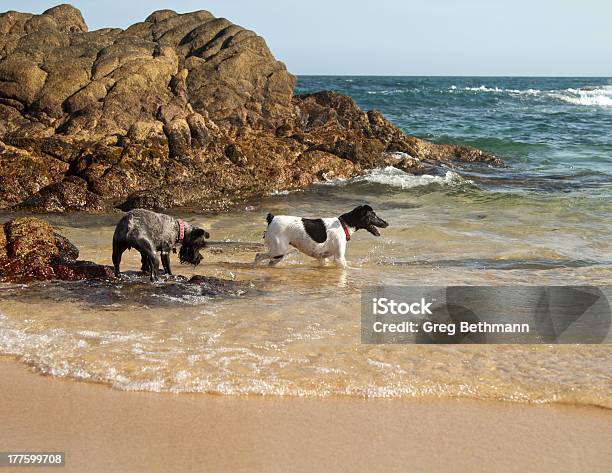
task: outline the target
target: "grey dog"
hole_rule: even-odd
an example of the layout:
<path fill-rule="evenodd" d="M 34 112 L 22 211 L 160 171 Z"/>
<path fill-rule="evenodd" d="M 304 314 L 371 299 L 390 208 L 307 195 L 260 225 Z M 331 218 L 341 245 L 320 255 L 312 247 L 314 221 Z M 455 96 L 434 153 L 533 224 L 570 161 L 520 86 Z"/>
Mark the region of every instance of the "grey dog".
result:
<path fill-rule="evenodd" d="M 143 209 L 134 209 L 122 217 L 116 226 L 113 238 L 113 249 L 112 258 L 116 277 L 120 275 L 120 263 L 123 252 L 127 249 L 135 248 L 141 255 L 142 271 L 150 273 L 151 281 L 158 280 L 159 262 L 157 251 L 161 252 L 161 261 L 166 274 L 171 274 L 169 254 L 171 250 L 175 252 L 177 245 L 181 245 L 179 256 L 181 263 L 185 262 L 195 265 L 199 264 L 203 257 L 198 251 L 206 246 L 206 240 L 210 235 L 206 230 L 170 216 Z"/>

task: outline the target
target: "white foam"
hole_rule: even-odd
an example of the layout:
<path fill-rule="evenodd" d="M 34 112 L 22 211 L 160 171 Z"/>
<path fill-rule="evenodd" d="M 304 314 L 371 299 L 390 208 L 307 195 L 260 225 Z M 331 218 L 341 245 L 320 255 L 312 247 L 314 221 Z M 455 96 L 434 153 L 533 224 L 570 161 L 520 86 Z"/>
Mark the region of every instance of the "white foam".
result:
<path fill-rule="evenodd" d="M 591 106 L 608 107 L 612 106 L 612 86 L 600 86 L 592 87 L 586 86 L 582 88 L 570 88 L 562 90 L 548 90 L 544 91 L 537 89 L 530 88 L 525 90 L 500 88 L 496 86 L 492 87 L 488 87 L 484 85 L 476 87 L 465 87 L 459 90 L 470 92 L 502 94 L 519 95 L 541 95 L 563 101 L 570 104 L 582 106 Z M 452 85 L 447 89 L 451 92 L 458 90 L 456 86 Z"/>
<path fill-rule="evenodd" d="M 367 94 L 374 95 L 393 95 L 400 94 L 406 92 L 406 90 L 404 89 L 388 89 L 390 90 L 371 91 L 367 91 Z M 413 89 L 413 91 L 418 91 L 414 89 Z"/>
<path fill-rule="evenodd" d="M 399 161 L 405 159 L 403 158 L 408 158 L 413 160 L 420 161 L 419 159 L 414 157 L 407 153 L 398 151 L 394 151 L 394 152 L 387 153 L 389 156 Z"/>
<path fill-rule="evenodd" d="M 550 96 L 571 104 L 585 106 L 595 106 L 608 107 L 612 106 L 612 86 L 599 86 L 601 87 L 588 88 L 590 87 L 574 89 L 576 88 L 569 88 L 562 91 L 554 92 L 550 94 Z"/>
<path fill-rule="evenodd" d="M 525 90 L 515 89 L 510 89 L 500 88 L 496 86 L 494 87 L 489 87 L 482 85 L 478 87 L 465 87 L 460 90 L 472 92 L 502 93 L 505 93 L 519 95 L 539 95 L 542 91 L 538 89 L 529 88 Z M 457 87 L 453 85 L 450 88 L 451 91 L 457 90 Z"/>
<path fill-rule="evenodd" d="M 462 89 L 466 91 L 483 92 L 501 92 L 504 90 L 497 87 L 491 88 L 482 85 L 478 87 L 466 87 Z"/>
<path fill-rule="evenodd" d="M 410 174 L 391 166 L 387 167 L 374 169 L 369 171 L 365 174 L 354 179 L 353 182 L 368 182 L 381 184 L 399 188 L 405 189 L 434 184 L 447 185 L 472 184 L 472 181 L 464 179 L 458 174 L 452 171 L 447 171 L 445 176 L 421 175 L 419 176 Z"/>
<path fill-rule="evenodd" d="M 150 296 L 170 302 L 180 304 L 191 305 L 193 306 L 202 304 L 208 302 L 211 298 L 208 296 L 199 295 L 185 294 L 181 296 L 174 296 L 167 294 L 153 294 Z"/>
<path fill-rule="evenodd" d="M 276 189 L 278 190 L 274 190 L 268 195 L 273 196 L 280 196 L 287 195 L 300 192 L 303 192 L 303 189 L 280 190 Z"/>

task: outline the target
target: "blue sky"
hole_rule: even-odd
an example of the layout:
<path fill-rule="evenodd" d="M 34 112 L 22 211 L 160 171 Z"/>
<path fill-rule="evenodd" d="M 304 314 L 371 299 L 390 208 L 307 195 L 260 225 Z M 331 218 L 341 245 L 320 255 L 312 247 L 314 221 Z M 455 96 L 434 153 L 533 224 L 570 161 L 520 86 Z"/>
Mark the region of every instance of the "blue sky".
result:
<path fill-rule="evenodd" d="M 452 75 L 612 76 L 612 0 L 404 0 L 299 0 L 107 0 L 75 0 L 71 3 L 82 11 L 90 29 L 113 26 L 124 27 L 143 19 L 153 10 L 168 8 L 181 12 L 204 9 L 255 31 L 266 39 L 272 51 L 294 74 Z M 59 2 L 43 0 L 1 0 L 0 11 L 12 9 L 39 13 Z"/>

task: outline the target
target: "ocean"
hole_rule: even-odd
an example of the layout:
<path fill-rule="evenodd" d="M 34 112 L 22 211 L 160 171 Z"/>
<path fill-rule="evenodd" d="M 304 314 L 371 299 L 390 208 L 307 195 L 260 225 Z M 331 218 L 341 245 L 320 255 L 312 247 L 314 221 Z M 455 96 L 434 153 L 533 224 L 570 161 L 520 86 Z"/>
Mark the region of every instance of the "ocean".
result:
<path fill-rule="evenodd" d="M 512 171 L 501 173 L 492 179 L 484 179 L 480 182 L 487 190 L 557 193 L 579 192 L 579 195 L 609 196 L 612 183 L 612 78 L 444 77 L 345 77 L 307 76 L 298 78 L 297 93 L 305 93 L 326 89 L 349 95 L 365 110 L 377 109 L 405 132 L 434 142 L 463 144 L 480 148 L 502 157 L 512 167 Z"/>
<path fill-rule="evenodd" d="M 467 165 L 417 177 L 393 168 L 375 169 L 353 179 L 328 182 L 297 192 L 279 192 L 228 213 L 206 216 L 195 209 L 183 215 L 209 229 L 213 239 L 229 243 L 209 253 L 198 268 L 175 265 L 175 271 L 183 275 L 200 274 L 249 282 L 252 290 L 222 298 L 193 289 L 180 291 L 150 290 L 149 283 L 133 275 L 119 284 L 64 283 L 60 284 L 0 285 L 0 353 L 23 361 L 42 373 L 111 385 L 116 389 L 227 394 L 317 396 L 400 397 L 445 396 L 532 402 L 561 402 L 612 407 L 612 347 L 608 345 L 517 345 L 509 346 L 365 345 L 360 342 L 360 293 L 369 285 L 610 285 L 612 271 L 612 78 L 299 77 L 296 94 L 329 89 L 349 95 L 364 109 L 377 109 L 406 132 L 435 142 L 476 146 L 503 158 L 508 168 Z M 267 212 L 315 217 L 339 215 L 366 201 L 390 224 L 379 238 L 360 232 L 352 239 L 346 256 L 353 269 L 322 268 L 302 254 L 292 253 L 278 268 L 252 267 L 254 251 L 244 244 L 260 244 Z M 82 258 L 110 265 L 110 244 L 117 215 L 47 215 L 47 219 L 80 248 Z M 136 254 L 126 256 L 124 267 L 135 272 L 141 265 Z"/>

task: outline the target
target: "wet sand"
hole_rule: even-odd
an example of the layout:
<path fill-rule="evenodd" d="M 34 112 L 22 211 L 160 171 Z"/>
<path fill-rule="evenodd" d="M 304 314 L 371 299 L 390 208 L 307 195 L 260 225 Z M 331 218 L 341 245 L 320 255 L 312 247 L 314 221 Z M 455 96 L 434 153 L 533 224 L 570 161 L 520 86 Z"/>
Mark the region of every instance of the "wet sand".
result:
<path fill-rule="evenodd" d="M 0 361 L 0 450 L 66 451 L 67 466 L 60 471 L 115 472 L 202 472 L 311 472 L 480 471 L 553 471 L 557 472 L 608 471 L 612 458 L 609 441 L 612 437 L 612 411 L 598 408 L 522 404 L 465 400 L 382 400 L 277 398 L 123 392 L 100 385 L 57 379 L 36 374 L 22 364 L 6 359 Z"/>

